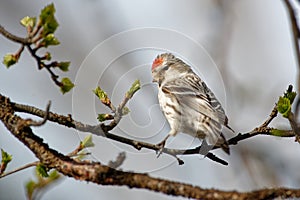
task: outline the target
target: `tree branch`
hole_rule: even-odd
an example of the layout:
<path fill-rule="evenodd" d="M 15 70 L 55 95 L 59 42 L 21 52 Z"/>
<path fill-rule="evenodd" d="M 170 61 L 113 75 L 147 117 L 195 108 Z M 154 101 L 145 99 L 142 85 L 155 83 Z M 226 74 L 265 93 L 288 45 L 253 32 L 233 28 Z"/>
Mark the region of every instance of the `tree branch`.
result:
<path fill-rule="evenodd" d="M 17 37 L 19 36 L 14 35 L 6 30 L 4 28 L 0 23 L 0 33 L 8 39 L 18 43 L 26 45 L 26 44 L 30 44 L 32 42 L 31 39 L 27 38 Z"/>
<path fill-rule="evenodd" d="M 31 55 L 37 62 L 38 69 L 46 69 L 50 75 L 52 80 L 56 85 L 60 87 L 63 93 L 68 92 L 74 85 L 70 83 L 65 87 L 63 80 L 60 81 L 58 80 L 59 76 L 54 72 L 54 68 L 58 68 L 63 71 L 68 71 L 69 62 L 60 62 L 54 61 L 50 62 L 51 58 L 51 54 L 47 51 L 43 56 L 39 56 L 37 53 L 38 50 L 42 48 L 46 48 L 50 45 L 55 45 L 59 44 L 58 40 L 53 36 L 51 37 L 52 32 L 43 36 L 43 30 L 44 26 L 42 26 L 40 19 L 38 23 L 35 27 L 27 26 L 27 37 L 23 38 L 15 35 L 11 33 L 4 29 L 4 27 L 0 24 L 0 33 L 5 37 L 10 40 L 22 44 L 21 48 L 14 56 L 13 65 L 18 61 L 25 46 L 28 50 Z M 49 34 L 52 40 L 46 39 Z M 8 64 L 7 63 L 8 67 L 13 64 Z M 54 13 L 51 14 L 54 16 Z M 52 41 L 55 40 L 55 42 Z"/>
<path fill-rule="evenodd" d="M 292 38 L 294 45 L 296 60 L 298 68 L 298 79 L 297 77 L 298 85 L 298 92 L 300 95 L 300 50 L 299 45 L 300 31 L 297 23 L 296 14 L 294 9 L 290 1 L 291 0 L 283 0 L 287 9 L 288 15 L 290 19 L 292 34 L 293 34 Z M 297 119 L 299 112 L 300 100 L 299 97 L 296 103 L 296 111 L 295 113 Z"/>
<path fill-rule="evenodd" d="M 48 120 L 80 131 L 84 132 L 88 132 L 98 136 L 106 137 L 115 141 L 123 143 L 131 146 L 138 150 L 145 148 L 156 151 L 160 151 L 160 147 L 156 145 L 144 142 L 134 140 L 113 134 L 107 131 L 112 129 L 111 127 L 107 128 L 107 126 L 103 123 L 95 126 L 81 123 L 72 119 L 71 115 L 65 116 L 50 112 L 46 113 L 46 112 L 40 109 L 27 105 L 19 104 L 12 102 L 11 104 L 16 112 L 23 112 L 37 116 L 43 118 L 48 113 Z M 164 147 L 163 152 L 176 158 L 181 165 L 184 162 L 178 158 L 177 155 L 198 154 L 201 152 L 194 152 L 198 150 L 193 151 L 181 150 L 165 148 Z M 226 165 L 229 163 L 217 157 L 210 152 L 206 154 L 206 157 L 216 162 Z M 122 103 L 121 105 L 126 105 Z M 112 122 L 111 124 L 108 126 L 111 126 Z"/>
<path fill-rule="evenodd" d="M 0 175 L 0 179 L 7 176 L 23 170 L 31 167 L 37 166 L 40 162 L 38 161 L 30 163 L 29 163 L 21 167 L 18 167 L 18 168 L 8 172 L 6 172 Z"/>
<path fill-rule="evenodd" d="M 114 168 L 115 169 L 121 166 L 125 160 L 126 159 L 126 155 L 125 152 L 120 152 L 116 159 L 117 160 L 111 161 L 108 163 L 108 167 Z"/>
<path fill-rule="evenodd" d="M 108 167 L 98 162 L 82 161 L 77 161 L 50 148 L 47 144 L 43 143 L 43 140 L 34 134 L 29 126 L 28 127 L 27 121 L 14 114 L 14 108 L 15 104 L 11 103 L 9 99 L 3 96 L 0 96 L 0 119 L 11 133 L 27 146 L 44 165 L 48 168 L 54 168 L 61 173 L 65 175 L 79 180 L 83 180 L 103 185 L 116 185 L 120 186 L 125 185 L 131 188 L 140 188 L 163 193 L 170 195 L 201 199 L 265 199 L 278 197 L 282 197 L 286 198 L 291 197 L 300 197 L 300 190 L 283 188 L 275 189 L 266 189 L 245 193 L 240 193 L 236 191 L 223 191 L 212 189 L 203 189 L 199 187 L 188 184 L 171 181 L 152 177 L 147 174 L 143 173 L 126 172 Z"/>
<path fill-rule="evenodd" d="M 47 113 L 43 110 L 27 105 L 19 104 L 12 102 L 13 109 L 17 112 L 23 112 L 27 113 L 43 118 L 48 113 L 48 120 L 83 132 L 88 132 L 98 136 L 106 137 L 107 138 L 121 143 L 129 145 L 133 147 L 138 150 L 144 148 L 156 151 L 162 150 L 158 145 L 152 144 L 146 142 L 138 141 L 134 140 L 110 133 L 111 132 L 107 131 L 112 129 L 111 127 L 107 128 L 107 126 L 103 123 L 96 125 L 83 124 L 83 123 L 76 121 L 72 119 L 71 115 L 65 116 L 50 112 Z M 269 117 L 260 127 L 256 128 L 252 131 L 247 133 L 240 133 L 228 140 L 228 145 L 235 145 L 239 142 L 246 139 L 259 135 L 265 135 L 285 137 L 294 137 L 295 135 L 292 130 L 280 130 L 280 135 L 274 135 L 272 132 L 273 128 L 267 127 L 272 120 L 278 115 L 277 106 L 275 105 Z M 180 155 L 184 155 L 201 154 L 201 145 L 191 149 L 175 149 L 165 148 L 161 151 L 164 153 L 170 155 L 174 157 L 178 160 L 179 164 L 183 164 L 183 161 L 176 156 Z M 205 156 L 210 159 L 221 164 L 226 165 L 229 163 L 217 157 L 213 153 L 209 152 Z M 211 147 L 211 149 L 217 149 L 220 147 L 216 146 L 215 147 Z M 126 105 L 122 103 L 121 105 Z"/>

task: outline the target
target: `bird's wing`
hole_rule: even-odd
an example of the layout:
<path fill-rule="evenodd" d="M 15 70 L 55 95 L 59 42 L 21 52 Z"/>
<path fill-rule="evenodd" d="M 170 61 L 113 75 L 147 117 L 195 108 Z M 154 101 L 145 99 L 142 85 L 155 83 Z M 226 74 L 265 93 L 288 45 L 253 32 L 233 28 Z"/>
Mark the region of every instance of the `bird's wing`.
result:
<path fill-rule="evenodd" d="M 218 123 L 225 124 L 227 118 L 223 109 L 221 105 L 209 88 L 206 85 L 197 75 L 193 73 L 189 73 L 189 74 L 183 77 L 170 81 L 162 85 L 162 89 L 171 93 L 172 93 L 181 104 L 186 106 L 201 114 L 206 116 Z"/>

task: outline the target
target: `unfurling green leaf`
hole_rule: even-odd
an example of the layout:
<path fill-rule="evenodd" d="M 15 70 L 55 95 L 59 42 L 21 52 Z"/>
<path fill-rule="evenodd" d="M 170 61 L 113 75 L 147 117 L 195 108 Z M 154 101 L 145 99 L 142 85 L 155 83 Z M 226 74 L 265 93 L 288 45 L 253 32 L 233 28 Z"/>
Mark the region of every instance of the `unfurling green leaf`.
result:
<path fill-rule="evenodd" d="M 59 25 L 55 18 L 53 17 L 50 21 L 49 19 L 49 23 L 44 24 L 43 27 L 43 36 L 45 36 L 49 34 L 54 33 L 58 26 Z"/>
<path fill-rule="evenodd" d="M 28 199 L 36 199 L 32 197 L 39 191 L 48 187 L 61 177 L 61 175 L 55 170 L 53 170 L 48 174 L 45 166 L 41 164 L 38 164 L 36 168 L 36 173 L 37 181 L 31 180 L 27 181 L 25 186 Z"/>
<path fill-rule="evenodd" d="M 279 113 L 281 113 L 283 117 L 287 118 L 289 114 L 290 110 L 291 112 L 291 107 L 290 100 L 288 98 L 284 97 L 281 97 L 280 95 L 277 105 L 277 109 Z"/>
<path fill-rule="evenodd" d="M 99 122 L 102 122 L 106 120 L 106 118 L 107 114 L 105 114 L 101 113 L 103 114 L 98 114 L 97 120 L 98 118 Z"/>
<path fill-rule="evenodd" d="M 50 53 L 50 52 L 46 52 L 43 58 L 44 59 L 49 61 L 49 59 L 50 61 L 52 57 Z"/>
<path fill-rule="evenodd" d="M 63 84 L 60 88 L 61 92 L 64 94 L 68 92 L 75 86 L 71 81 L 69 78 L 63 78 L 61 82 Z"/>
<path fill-rule="evenodd" d="M 285 131 L 277 129 L 271 129 L 270 131 L 271 135 L 280 137 L 281 136 L 282 136 Z"/>
<path fill-rule="evenodd" d="M 86 136 L 82 142 L 81 145 L 85 148 L 92 147 L 96 146 L 95 145 L 92 140 L 92 134 L 91 134 L 87 136 Z"/>
<path fill-rule="evenodd" d="M 52 45 L 56 45 L 60 44 L 60 43 L 56 37 L 55 37 L 53 33 L 51 33 L 49 34 L 43 38 L 42 43 L 41 41 L 41 45 L 47 48 L 48 46 Z"/>
<path fill-rule="evenodd" d="M 26 190 L 28 197 L 31 197 L 35 189 L 37 184 L 32 180 L 31 180 L 27 182 L 26 185 Z"/>
<path fill-rule="evenodd" d="M 98 86 L 94 91 L 93 89 L 94 94 L 98 97 L 103 104 L 108 105 L 111 103 L 111 102 L 106 93 L 107 92 L 105 92 Z"/>
<path fill-rule="evenodd" d="M 140 89 L 140 81 L 138 80 L 136 80 L 132 85 L 128 92 L 126 93 L 126 97 L 129 98 L 131 98 L 134 94 L 136 92 Z"/>
<path fill-rule="evenodd" d="M 58 26 L 59 25 L 57 21 L 54 16 L 55 10 L 54 4 L 52 3 L 44 8 L 41 12 L 40 16 L 40 20 L 43 28 L 43 32 L 42 32 L 44 37 L 51 33 L 54 33 Z"/>
<path fill-rule="evenodd" d="M 87 150 L 85 149 L 83 149 L 76 154 L 76 159 L 82 160 L 85 159 L 88 154 L 89 154 Z"/>
<path fill-rule="evenodd" d="M 126 115 L 129 114 L 130 111 L 128 107 L 124 107 L 122 111 L 122 115 Z"/>
<path fill-rule="evenodd" d="M 98 114 L 98 117 L 97 118 L 99 122 L 102 122 L 108 120 L 112 120 L 113 118 L 113 116 L 109 114 L 103 113 L 102 114 Z"/>
<path fill-rule="evenodd" d="M 24 17 L 24 18 L 20 20 L 21 25 L 23 25 L 25 27 L 34 27 L 36 23 L 36 17 L 31 17 L 28 16 Z"/>
<path fill-rule="evenodd" d="M 93 89 L 94 94 L 101 100 L 102 99 L 107 98 L 107 94 L 98 86 L 94 91 Z"/>
<path fill-rule="evenodd" d="M 12 160 L 12 155 L 9 154 L 2 149 L 1 148 L 2 161 L 0 161 L 6 165 Z"/>
<path fill-rule="evenodd" d="M 289 99 L 291 104 L 292 104 L 296 96 L 296 92 L 291 92 L 287 94 L 287 98 Z"/>
<path fill-rule="evenodd" d="M 59 62 L 57 65 L 61 70 L 66 72 L 67 70 L 68 72 L 69 68 L 70 62 Z"/>
<path fill-rule="evenodd" d="M 3 59 L 3 64 L 8 68 L 16 63 L 17 63 L 18 59 L 17 56 L 16 56 L 13 54 L 6 54 Z"/>
<path fill-rule="evenodd" d="M 38 164 L 36 167 L 36 171 L 39 176 L 44 177 L 49 177 L 49 175 L 48 175 L 46 167 L 42 164 Z"/>
<path fill-rule="evenodd" d="M 52 181 L 57 179 L 61 177 L 59 173 L 55 170 L 54 170 L 49 173 L 49 177 Z"/>
<path fill-rule="evenodd" d="M 47 21 L 49 17 L 50 16 L 54 16 L 55 12 L 56 11 L 53 3 L 52 3 L 48 5 L 42 9 L 39 17 L 41 21 L 42 24 L 45 24 Z"/>

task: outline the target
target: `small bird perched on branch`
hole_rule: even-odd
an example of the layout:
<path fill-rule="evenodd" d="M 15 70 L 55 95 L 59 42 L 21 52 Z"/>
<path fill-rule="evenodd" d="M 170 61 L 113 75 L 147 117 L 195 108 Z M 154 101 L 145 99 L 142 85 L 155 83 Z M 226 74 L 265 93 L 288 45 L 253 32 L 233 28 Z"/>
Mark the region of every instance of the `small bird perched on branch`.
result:
<path fill-rule="evenodd" d="M 221 147 L 225 152 L 229 154 L 229 147 L 226 140 L 221 131 L 223 125 L 233 131 L 228 125 L 228 120 L 220 103 L 212 92 L 200 78 L 199 76 L 192 71 L 191 67 L 170 53 L 163 53 L 165 54 L 158 55 L 153 62 L 152 69 L 153 82 L 157 82 L 159 91 L 158 94 L 158 98 L 160 106 L 169 124 L 171 129 L 166 138 L 158 144 L 163 149 L 166 141 L 170 136 L 174 136 L 179 132 L 180 132 L 194 136 L 200 139 L 204 139 L 202 144 L 206 144 L 206 142 L 212 145 Z"/>

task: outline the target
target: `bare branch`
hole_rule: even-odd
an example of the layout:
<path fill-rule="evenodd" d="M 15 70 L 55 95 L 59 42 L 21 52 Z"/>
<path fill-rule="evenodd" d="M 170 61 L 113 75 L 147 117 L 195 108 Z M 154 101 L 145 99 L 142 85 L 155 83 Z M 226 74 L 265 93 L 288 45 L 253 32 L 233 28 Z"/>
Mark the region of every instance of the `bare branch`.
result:
<path fill-rule="evenodd" d="M 54 73 L 52 69 L 55 65 L 56 62 L 53 62 L 49 64 L 45 64 L 42 60 L 42 57 L 41 57 L 36 54 L 36 50 L 33 49 L 30 45 L 26 45 L 27 48 L 33 58 L 35 58 L 35 59 L 37 63 L 38 69 L 42 69 L 44 68 L 48 71 L 51 76 L 51 78 L 56 85 L 60 87 L 63 85 L 60 81 L 58 81 L 59 76 Z"/>
<path fill-rule="evenodd" d="M 158 145 L 145 142 L 139 141 L 134 140 L 117 135 L 113 134 L 108 131 L 107 127 L 104 123 L 95 126 L 86 124 L 73 120 L 71 116 L 65 116 L 50 112 L 49 112 L 48 116 L 48 120 L 68 127 L 76 129 L 83 132 L 88 132 L 98 136 L 106 137 L 112 140 L 126 144 L 131 146 L 138 150 L 144 148 L 156 151 L 162 150 Z M 235 145 L 239 142 L 246 139 L 259 135 L 274 135 L 270 132 L 274 129 L 266 127 L 277 115 L 277 109 L 276 104 L 269 117 L 260 127 L 256 128 L 252 131 L 247 133 L 239 133 L 234 137 L 228 140 L 228 145 Z M 181 165 L 184 162 L 176 156 L 181 155 L 201 154 L 201 145 L 191 149 L 175 149 L 165 148 L 161 151 L 164 153 L 173 156 Z M 18 112 L 23 112 L 35 115 L 43 118 L 45 116 L 46 112 L 40 109 L 30 106 L 16 103 L 12 103 L 14 110 Z M 219 158 L 209 151 L 205 156 L 210 159 L 221 164 L 226 165 L 229 163 Z M 280 137 L 295 137 L 293 131 L 289 130 L 281 130 L 281 134 Z M 211 149 L 217 149 L 220 148 L 216 146 Z"/>
<path fill-rule="evenodd" d="M 65 175 L 79 180 L 83 180 L 103 185 L 125 185 L 131 188 L 141 188 L 170 195 L 200 199 L 265 199 L 279 197 L 287 198 L 290 197 L 300 197 L 300 190 L 283 188 L 275 189 L 266 189 L 245 193 L 241 193 L 234 191 L 223 191 L 211 189 L 203 189 L 199 187 L 188 184 L 155 178 L 143 173 L 126 172 L 114 169 L 97 162 L 81 161 L 74 160 L 50 148 L 47 144 L 43 143 L 43 140 L 35 135 L 29 126 L 25 127 L 20 125 L 26 124 L 22 118 L 14 114 L 13 106 L 9 99 L 2 96 L 0 98 L 0 119 L 11 133 L 27 146 L 46 167 L 50 169 L 53 168 Z"/>
<path fill-rule="evenodd" d="M 122 153 L 119 153 L 116 159 L 117 160 L 111 161 L 108 163 L 108 167 L 115 168 L 115 169 L 121 166 L 125 160 L 126 158 L 126 156 L 125 152 L 120 152 Z"/>
<path fill-rule="evenodd" d="M 299 45 L 300 31 L 298 26 L 296 17 L 296 13 L 290 1 L 291 0 L 283 0 L 286 6 L 288 14 L 290 19 L 292 34 L 293 34 L 293 38 L 295 53 L 296 58 L 298 67 L 298 74 L 297 78 L 298 84 L 298 92 L 300 95 L 300 52 Z M 296 110 L 295 114 L 297 119 L 299 112 L 300 100 L 299 97 L 296 103 Z"/>
<path fill-rule="evenodd" d="M 11 171 L 4 173 L 0 175 L 0 179 L 7 176 L 23 170 L 31 167 L 37 166 L 40 162 L 38 161 L 30 163 L 29 163 L 25 165 Z"/>
<path fill-rule="evenodd" d="M 26 44 L 30 44 L 32 42 L 31 39 L 27 38 L 18 37 L 18 36 L 12 34 L 6 30 L 4 28 L 1 24 L 0 26 L 0 33 L 8 39 L 18 43 L 26 45 Z"/>
<path fill-rule="evenodd" d="M 31 120 L 31 122 L 30 126 L 41 126 L 45 124 L 47 120 L 47 118 L 49 114 L 51 102 L 50 100 L 49 103 L 47 105 L 44 117 L 43 116 L 43 120 L 39 121 L 35 121 Z"/>
<path fill-rule="evenodd" d="M 278 114 L 277 105 L 275 105 L 272 110 L 270 114 L 268 119 L 260 126 L 262 127 L 267 127 L 271 122 L 277 115 Z"/>
<path fill-rule="evenodd" d="M 146 142 L 138 141 L 127 138 L 113 134 L 108 131 L 107 127 L 104 123 L 95 126 L 86 124 L 73 120 L 71 116 L 65 116 L 50 112 L 48 114 L 48 120 L 68 127 L 76 129 L 83 132 L 88 132 L 98 136 L 106 137 L 115 141 L 123 143 L 131 146 L 138 150 L 144 148 L 156 151 L 156 152 L 161 149 L 158 145 L 152 144 Z M 11 104 L 16 112 L 23 112 L 27 113 L 32 114 L 39 117 L 45 117 L 46 112 L 42 110 L 28 105 L 19 104 L 11 102 Z M 176 156 L 178 155 L 199 154 L 199 149 L 197 153 L 197 149 L 193 151 L 181 150 L 165 148 L 162 151 L 162 152 L 175 157 L 179 164 L 183 164 L 183 161 Z M 212 153 L 208 153 L 204 155 L 210 159 L 221 164 L 226 165 L 229 163 L 217 157 Z"/>
<path fill-rule="evenodd" d="M 295 116 L 293 113 L 294 112 L 290 112 L 288 116 L 288 119 L 292 128 L 293 131 L 296 136 L 296 141 L 300 142 L 300 131 L 296 121 Z"/>
<path fill-rule="evenodd" d="M 38 50 L 42 48 L 47 48 L 48 44 L 44 41 L 47 36 L 43 35 L 43 27 L 41 23 L 41 21 L 39 21 L 39 23 L 34 27 L 27 26 L 27 37 L 23 38 L 16 36 L 4 29 L 4 28 L 1 24 L 0 27 L 0 33 L 8 39 L 21 44 L 23 45 L 21 47 L 15 55 L 15 63 L 19 58 L 24 49 L 24 47 L 26 47 L 31 55 L 36 61 L 37 63 L 38 69 L 42 69 L 45 68 L 49 73 L 53 82 L 58 86 L 60 87 L 63 93 L 64 93 L 70 90 L 74 85 L 70 84 L 66 86 L 66 85 L 63 80 L 59 81 L 58 78 L 60 77 L 56 74 L 55 74 L 53 69 L 55 68 L 59 68 L 64 71 L 68 71 L 68 67 L 62 67 L 62 62 L 53 61 L 49 63 L 46 63 L 51 59 L 51 55 L 48 51 L 44 56 L 39 56 L 37 53 Z M 59 42 L 54 44 L 49 44 L 51 45 L 55 45 L 59 44 Z"/>

